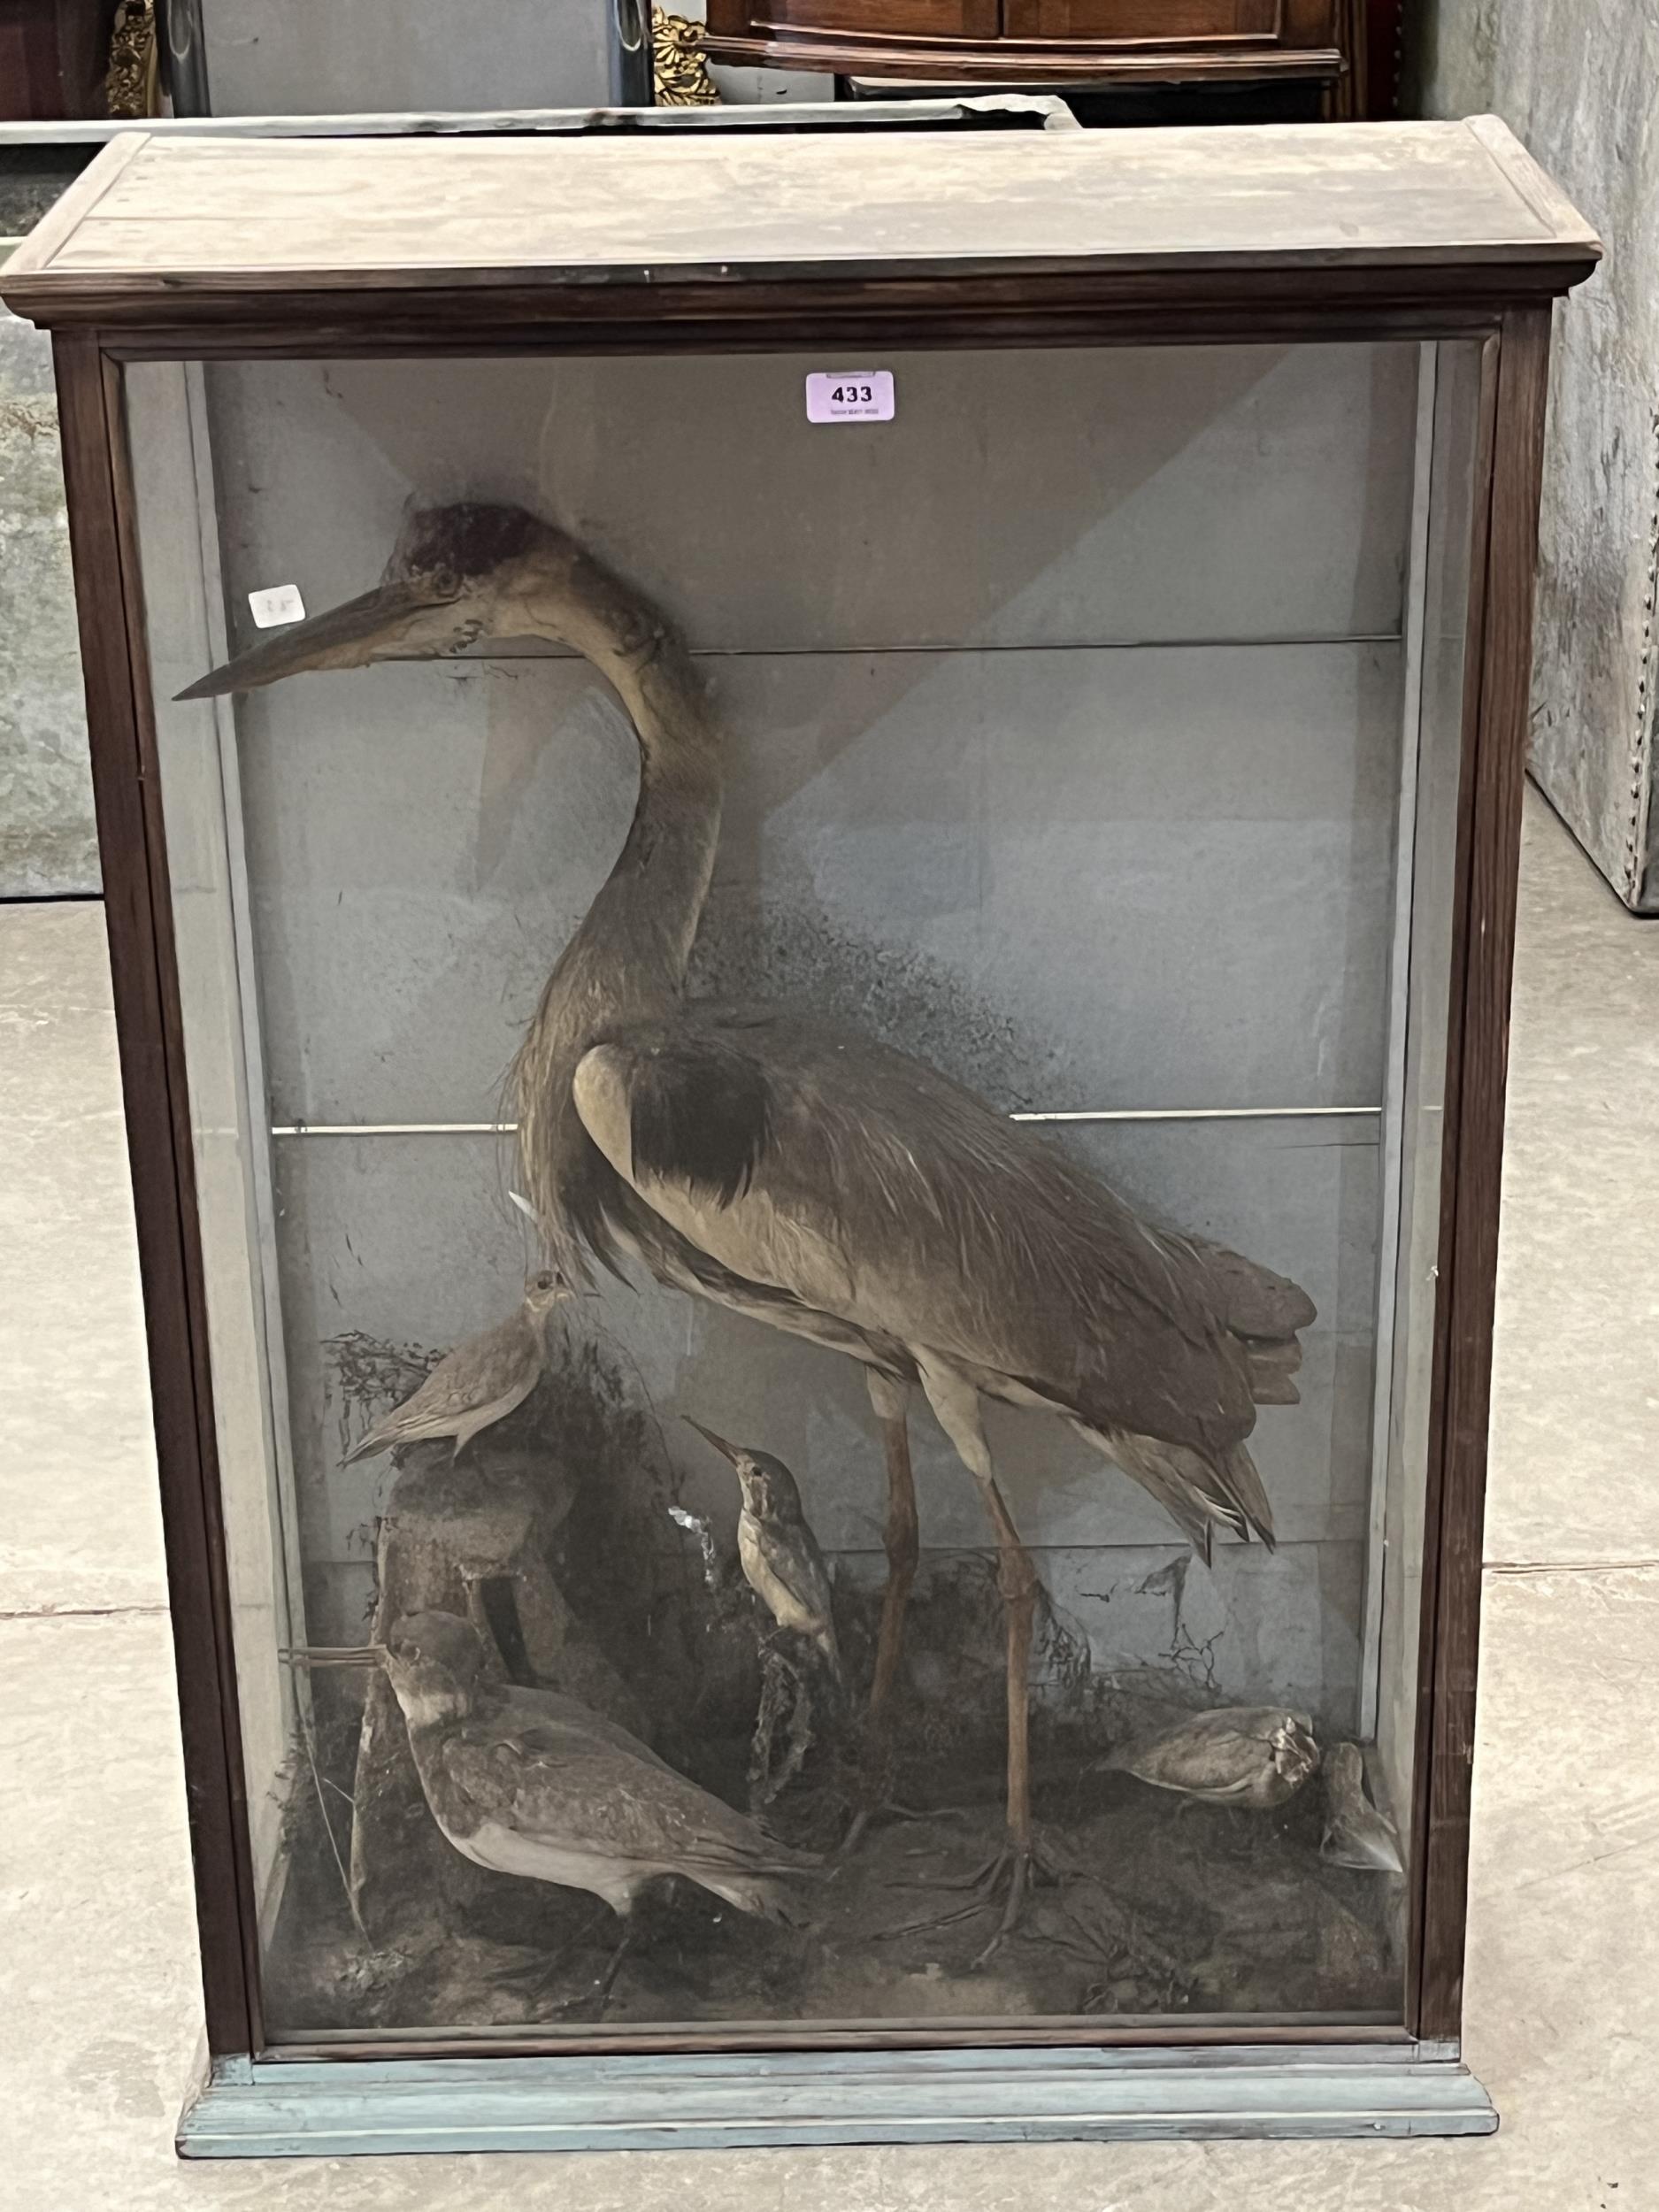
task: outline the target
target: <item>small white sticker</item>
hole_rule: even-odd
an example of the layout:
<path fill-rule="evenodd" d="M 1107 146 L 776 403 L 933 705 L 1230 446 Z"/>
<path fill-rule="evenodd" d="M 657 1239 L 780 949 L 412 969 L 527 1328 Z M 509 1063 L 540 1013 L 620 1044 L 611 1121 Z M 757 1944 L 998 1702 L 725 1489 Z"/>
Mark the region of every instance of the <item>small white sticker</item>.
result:
<path fill-rule="evenodd" d="M 305 609 L 298 588 L 291 584 L 250 593 L 249 603 L 255 624 L 261 628 L 282 626 L 305 619 Z"/>
<path fill-rule="evenodd" d="M 851 421 L 890 421 L 895 416 L 894 375 L 890 371 L 860 370 L 810 373 L 806 379 L 807 419 L 813 423 Z"/>

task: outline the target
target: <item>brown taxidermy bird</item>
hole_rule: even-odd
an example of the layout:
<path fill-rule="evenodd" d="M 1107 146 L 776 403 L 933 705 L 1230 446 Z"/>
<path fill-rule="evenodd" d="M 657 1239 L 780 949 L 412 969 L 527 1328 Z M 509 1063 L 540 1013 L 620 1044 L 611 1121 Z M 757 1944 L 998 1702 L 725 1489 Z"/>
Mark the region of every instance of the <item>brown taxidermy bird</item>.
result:
<path fill-rule="evenodd" d="M 1319 1767 L 1321 1755 L 1307 1716 L 1276 1708 L 1227 1708 L 1196 1714 L 1143 1740 L 1108 1755 L 1102 1765 L 1127 1772 L 1148 1784 L 1209 1802 L 1265 1810 L 1285 1804 Z"/>
<path fill-rule="evenodd" d="M 1344 1742 L 1333 1747 L 1325 1761 L 1324 1783 L 1326 1800 L 1326 1817 L 1321 1842 L 1321 1855 L 1330 1863 L 1348 1868 L 1400 1875 L 1405 1870 L 1396 1831 L 1388 1817 L 1370 1800 L 1366 1791 L 1363 1756 L 1357 1745 Z"/>
<path fill-rule="evenodd" d="M 474 1438 L 505 1417 L 530 1397 L 546 1368 L 548 1321 L 555 1308 L 571 1294 L 556 1272 L 541 1271 L 529 1279 L 522 1305 L 507 1319 L 465 1341 L 444 1356 L 410 1398 L 376 1422 L 344 1456 L 342 1465 L 423 1440 L 451 1440 L 455 1458 Z"/>
<path fill-rule="evenodd" d="M 480 1867 L 591 1893 L 626 1919 L 646 1886 L 670 1875 L 690 1880 L 743 1912 L 795 1924 L 802 1916 L 786 1878 L 812 1874 L 819 1862 L 770 1837 L 753 1821 L 671 1768 L 631 1732 L 566 1696 L 503 1683 L 477 1629 L 454 1613 L 426 1611 L 401 1618 L 380 1645 L 296 1655 L 311 1666 L 383 1665 L 403 1711 L 421 1786 L 438 1826 L 453 1847 Z"/>
<path fill-rule="evenodd" d="M 572 1281 L 636 1256 L 658 1279 L 861 1361 L 887 1449 L 889 1571 L 870 1706 L 874 1724 L 896 1676 L 902 1618 L 918 1553 L 906 1425 L 908 1387 L 917 1381 L 978 1487 L 997 1547 L 1008 1652 L 1008 1901 L 998 1938 L 1016 1918 L 1031 1863 L 1027 1687 L 1038 1578 L 999 1486 L 980 1417 L 984 1396 L 1056 1413 L 1157 1499 L 1206 1558 L 1217 1528 L 1271 1542 L 1272 1510 L 1247 1447 L 1258 1404 L 1296 1402 L 1297 1335 L 1316 1310 L 1294 1283 L 1228 1250 L 1145 1224 L 1103 1182 L 929 1065 L 833 1022 L 774 1006 L 703 1004 L 685 998 L 687 964 L 710 886 L 721 822 L 725 745 L 683 645 L 662 616 L 563 532 L 519 509 L 461 504 L 411 515 L 379 587 L 342 606 L 270 635 L 180 695 L 206 696 L 265 685 L 303 669 L 357 667 L 385 657 L 453 653 L 480 640 L 534 636 L 570 646 L 608 680 L 630 715 L 641 757 L 638 805 L 623 850 L 549 979 L 511 1078 L 525 1182 L 556 1263 Z"/>
<path fill-rule="evenodd" d="M 736 1446 L 689 1417 L 685 1417 L 691 1426 L 730 1462 L 738 1478 L 742 1501 L 738 1526 L 739 1559 L 746 1579 L 780 1628 L 812 1644 L 823 1656 L 833 1678 L 841 1680 L 841 1664 L 833 1617 L 831 1579 L 820 1547 L 805 1517 L 795 1476 L 782 1460 L 753 1448 Z"/>

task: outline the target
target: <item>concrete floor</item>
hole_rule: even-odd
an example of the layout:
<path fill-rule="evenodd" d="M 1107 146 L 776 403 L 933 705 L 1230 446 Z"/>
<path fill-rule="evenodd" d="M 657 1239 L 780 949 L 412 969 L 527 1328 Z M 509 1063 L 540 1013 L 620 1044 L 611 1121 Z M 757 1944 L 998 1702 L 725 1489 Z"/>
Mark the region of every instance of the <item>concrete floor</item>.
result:
<path fill-rule="evenodd" d="M 1467 2050 L 1504 2116 L 1497 2139 L 1451 2144 L 1046 2147 L 178 2165 L 170 2133 L 196 2057 L 197 1999 L 165 1597 L 101 920 L 95 906 L 0 910 L 0 2208 L 253 2206 L 351 2212 L 487 2208 L 754 2212 L 995 2212 L 1063 2203 L 1084 2212 L 1642 2212 L 1659 2204 L 1659 1377 L 1655 1356 L 1659 1298 L 1659 923 L 1630 920 L 1536 797 L 1528 814 L 1515 1030 L 1475 1825 Z"/>

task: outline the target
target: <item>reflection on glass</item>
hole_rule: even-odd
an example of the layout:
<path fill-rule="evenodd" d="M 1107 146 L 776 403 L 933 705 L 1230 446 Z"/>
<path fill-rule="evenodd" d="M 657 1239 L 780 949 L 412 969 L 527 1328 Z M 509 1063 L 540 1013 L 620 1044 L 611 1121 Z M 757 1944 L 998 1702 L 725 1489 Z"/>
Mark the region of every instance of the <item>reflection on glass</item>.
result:
<path fill-rule="evenodd" d="M 170 830 L 209 926 L 181 961 L 194 1093 L 234 1137 L 205 1225 L 228 1521 L 249 1529 L 236 1604 L 251 1794 L 264 1811 L 266 2010 L 279 2035 L 846 2022 L 1400 2016 L 1409 1661 L 1383 1539 L 1411 1522 L 1421 1456 L 1396 1419 L 1429 1319 L 1414 1249 L 1438 1073 L 1409 1055 L 1413 986 L 1444 929 L 1440 833 L 1420 820 L 1445 779 L 1462 579 L 1420 526 L 1433 456 L 1455 474 L 1434 352 L 1385 345 L 902 360 L 893 424 L 807 427 L 795 362 L 261 365 L 131 373 L 147 586 Z M 718 384 L 733 438 L 677 439 L 664 375 Z M 157 458 L 179 423 L 193 431 L 192 549 Z M 297 582 L 308 618 L 257 632 L 246 594 Z M 1048 410 L 998 407 L 1011 363 L 1042 381 Z M 945 426 L 979 439 L 945 467 Z"/>

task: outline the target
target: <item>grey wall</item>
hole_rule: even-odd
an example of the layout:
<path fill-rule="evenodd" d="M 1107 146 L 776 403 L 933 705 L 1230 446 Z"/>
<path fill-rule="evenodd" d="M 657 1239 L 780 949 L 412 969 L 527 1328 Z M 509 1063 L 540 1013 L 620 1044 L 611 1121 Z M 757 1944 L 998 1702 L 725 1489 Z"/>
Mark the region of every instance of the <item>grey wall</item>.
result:
<path fill-rule="evenodd" d="M 609 57 L 612 0 L 472 0 L 459 12 L 452 0 L 200 0 L 210 109 L 219 115 L 514 110 L 603 105 L 618 97 Z M 725 100 L 738 104 L 780 99 L 830 99 L 834 93 L 828 75 L 722 68 L 716 75 Z M 673 12 L 703 18 L 704 0 L 680 0 Z"/>
<path fill-rule="evenodd" d="M 611 0 L 473 0 L 458 11 L 449 0 L 286 0 L 274 9 L 263 0 L 199 0 L 211 112 L 225 116 L 509 110 L 605 104 L 617 97 L 611 65 Z"/>
<path fill-rule="evenodd" d="M 1659 910 L 1654 819 L 1654 582 L 1659 557 L 1659 6 L 1655 0 L 1424 0 L 1415 74 L 1421 112 L 1437 116 L 1490 111 L 1502 115 L 1601 231 L 1609 251 L 1602 271 L 1557 311 L 1550 436 L 1544 497 L 1532 751 L 1534 775 L 1626 903 Z"/>
<path fill-rule="evenodd" d="M 99 877 L 50 340 L 0 307 L 0 897 L 96 892 Z"/>

